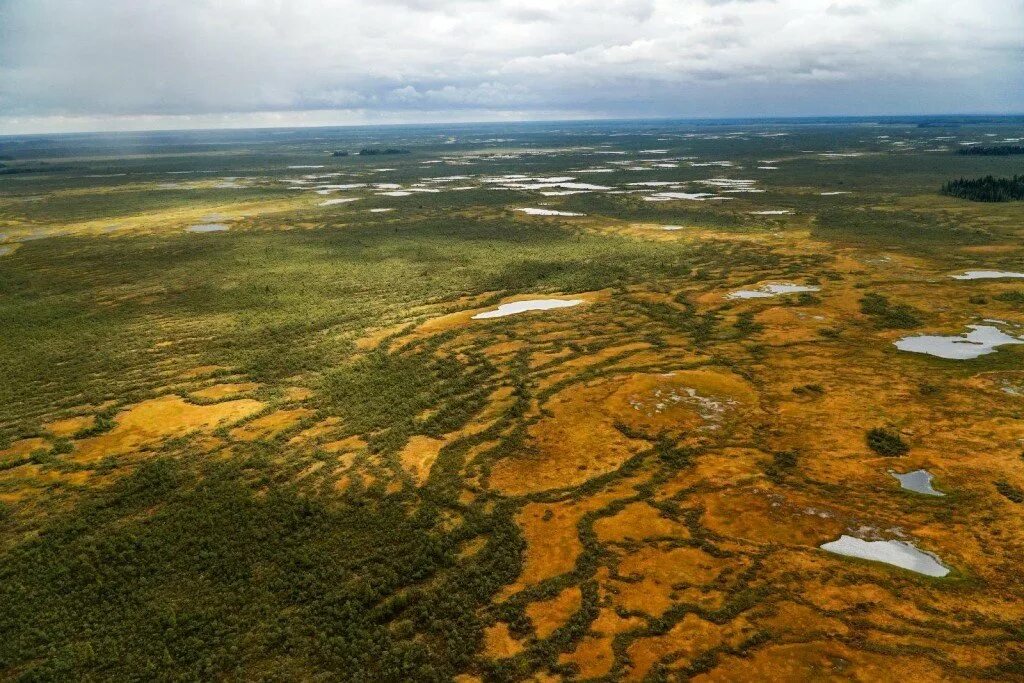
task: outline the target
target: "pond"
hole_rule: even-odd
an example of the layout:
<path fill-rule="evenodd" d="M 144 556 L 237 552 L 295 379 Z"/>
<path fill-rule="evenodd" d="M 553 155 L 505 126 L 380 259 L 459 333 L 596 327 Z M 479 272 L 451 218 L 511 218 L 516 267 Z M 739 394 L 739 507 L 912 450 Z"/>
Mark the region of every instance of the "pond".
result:
<path fill-rule="evenodd" d="M 830 552 L 846 556 L 885 563 L 932 577 L 943 577 L 949 574 L 950 570 L 940 562 L 936 556 L 918 549 L 911 543 L 896 540 L 870 541 L 842 534 L 838 540 L 823 544 L 820 548 Z"/>
<path fill-rule="evenodd" d="M 998 346 L 1016 344 L 1024 344 L 1024 340 L 1010 335 L 991 325 L 969 325 L 969 332 L 959 335 L 948 336 L 928 335 L 907 336 L 893 343 L 897 348 L 904 351 L 927 354 L 941 358 L 955 360 L 963 360 L 972 359 L 995 352 Z"/>
<path fill-rule="evenodd" d="M 889 474 L 899 481 L 902 488 L 908 490 L 925 495 L 940 496 L 945 496 L 945 494 L 933 488 L 931 483 L 933 479 L 933 475 L 925 470 L 920 469 L 901 474 L 890 470 Z"/>
<path fill-rule="evenodd" d="M 486 319 L 503 317 L 529 311 L 540 310 L 547 310 L 571 307 L 581 304 L 584 300 L 576 299 L 567 300 L 559 299 L 535 299 L 501 304 L 497 309 L 477 314 L 471 317 L 475 319 Z"/>

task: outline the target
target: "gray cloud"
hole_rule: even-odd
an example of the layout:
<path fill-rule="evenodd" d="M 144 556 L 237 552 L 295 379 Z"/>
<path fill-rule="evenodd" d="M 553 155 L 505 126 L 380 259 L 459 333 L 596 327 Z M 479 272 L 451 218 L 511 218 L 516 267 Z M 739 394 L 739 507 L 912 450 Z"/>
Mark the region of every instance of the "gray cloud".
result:
<path fill-rule="evenodd" d="M 1024 4 L 1015 0 L 975 0 L 969 6 L 944 0 L 457 0 L 153 0 L 0 0 L 0 131 L 99 125 L 120 127 L 178 121 L 275 122 L 476 119 L 516 116 L 669 116 L 915 112 L 1024 110 Z"/>

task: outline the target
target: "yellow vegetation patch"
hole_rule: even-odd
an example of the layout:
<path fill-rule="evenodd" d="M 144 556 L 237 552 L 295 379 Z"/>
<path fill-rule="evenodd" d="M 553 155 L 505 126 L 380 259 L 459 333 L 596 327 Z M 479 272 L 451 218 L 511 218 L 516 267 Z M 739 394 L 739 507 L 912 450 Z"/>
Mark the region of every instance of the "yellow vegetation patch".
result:
<path fill-rule="evenodd" d="M 336 432 L 341 422 L 339 418 L 331 416 L 300 432 L 289 439 L 289 444 L 298 445 L 320 441 L 329 435 Z"/>
<path fill-rule="evenodd" d="M 227 370 L 225 367 L 216 365 L 203 365 L 189 370 L 182 373 L 182 378 L 190 379 L 206 377 L 220 371 Z"/>
<path fill-rule="evenodd" d="M 523 570 L 515 584 L 503 593 L 509 596 L 519 589 L 572 570 L 582 547 L 579 541 L 577 525 L 590 506 L 568 503 L 532 503 L 525 506 L 515 518 L 522 531 L 527 547 Z"/>
<path fill-rule="evenodd" d="M 632 666 L 627 675 L 628 680 L 642 680 L 659 660 L 671 656 L 674 666 L 685 667 L 698 655 L 723 643 L 723 628 L 694 614 L 688 614 L 663 635 L 636 640 L 627 650 Z"/>
<path fill-rule="evenodd" d="M 79 441 L 76 459 L 86 461 L 116 454 L 128 453 L 142 446 L 156 443 L 169 438 L 181 436 L 194 431 L 210 431 L 222 424 L 229 424 L 253 415 L 263 409 L 264 403 L 249 399 L 243 399 L 207 405 L 194 405 L 175 395 L 169 395 L 141 402 L 119 413 L 115 418 L 116 425 L 110 432 Z"/>
<path fill-rule="evenodd" d="M 230 435 L 234 439 L 240 441 L 252 441 L 269 438 L 291 427 L 303 419 L 313 414 L 311 410 L 299 408 L 290 410 L 280 410 L 258 418 L 230 431 Z"/>
<path fill-rule="evenodd" d="M 667 549 L 645 547 L 634 553 L 626 555 L 619 564 L 618 573 L 633 580 L 614 585 L 619 591 L 615 602 L 631 611 L 643 611 L 658 617 L 675 601 L 674 596 L 680 588 L 690 586 L 699 587 L 707 585 L 719 578 L 726 570 L 739 571 L 748 564 L 744 557 L 724 558 L 715 557 L 697 548 L 684 547 Z M 717 603 L 719 598 L 716 593 L 707 597 L 711 603 Z M 687 594 L 687 598 L 697 602 L 693 598 L 698 596 Z"/>
<path fill-rule="evenodd" d="M 578 525 L 583 516 L 589 512 L 603 507 L 617 498 L 629 495 L 638 480 L 627 480 L 617 483 L 614 487 L 578 502 L 570 501 L 555 503 L 531 503 L 523 507 L 515 519 L 527 544 L 522 573 L 513 585 L 506 587 L 499 596 L 499 601 L 513 594 L 519 590 L 544 580 L 573 570 L 582 546 L 579 540 Z"/>
<path fill-rule="evenodd" d="M 564 625 L 580 608 L 582 600 L 581 589 L 575 585 L 564 590 L 552 599 L 530 603 L 525 609 L 526 614 L 531 620 L 535 627 L 537 638 L 542 639 L 547 638 L 558 628 Z"/>
<path fill-rule="evenodd" d="M 16 441 L 8 448 L 0 451 L 0 458 L 21 457 L 28 455 L 37 450 L 49 448 L 49 442 L 42 438 L 35 437 Z"/>
<path fill-rule="evenodd" d="M 662 499 L 670 497 L 682 490 L 701 484 L 713 486 L 729 486 L 763 478 L 763 470 L 760 464 L 770 456 L 760 451 L 753 449 L 727 447 L 700 455 L 692 467 L 681 470 L 659 488 L 656 497 Z"/>
<path fill-rule="evenodd" d="M 595 522 L 594 529 L 601 543 L 635 540 L 639 541 L 650 538 L 666 537 L 689 538 L 689 531 L 685 525 L 664 517 L 660 511 L 643 502 L 629 504 L 614 516 L 601 518 Z"/>
<path fill-rule="evenodd" d="M 307 400 L 313 396 L 313 391 L 305 387 L 294 386 L 288 387 L 283 391 L 284 400 L 290 402 L 297 402 Z"/>
<path fill-rule="evenodd" d="M 877 654 L 851 649 L 838 642 L 813 642 L 800 644 L 773 646 L 754 651 L 751 655 L 743 657 L 725 656 L 715 670 L 691 679 L 703 683 L 745 681 L 758 681 L 799 682 L 819 680 L 851 680 L 866 683 L 878 681 L 932 681 L 951 680 L 948 674 L 939 666 L 924 657 L 889 654 Z"/>
<path fill-rule="evenodd" d="M 646 442 L 628 438 L 615 428 L 616 409 L 604 401 L 616 390 L 612 383 L 603 381 L 592 387 L 572 387 L 556 395 L 547 406 L 553 414 L 531 427 L 530 432 L 533 442 L 533 452 L 500 460 L 492 470 L 491 485 L 509 495 L 520 495 L 548 489 L 576 486 L 593 477 L 613 471 L 647 446 Z"/>
<path fill-rule="evenodd" d="M 362 449 L 366 446 L 366 442 L 358 436 L 351 436 L 344 439 L 334 441 L 323 444 L 320 448 L 329 453 L 349 453 L 358 451 Z"/>
<path fill-rule="evenodd" d="M 58 437 L 69 437 L 84 429 L 86 429 L 94 425 L 95 421 L 95 417 L 91 415 L 83 415 L 57 420 L 44 425 L 45 429 Z"/>
<path fill-rule="evenodd" d="M 729 490 L 707 496 L 703 499 L 706 509 L 703 523 L 713 532 L 729 537 L 760 543 L 779 543 L 815 546 L 838 535 L 846 526 L 833 515 L 832 511 L 813 506 L 796 506 L 776 495 L 766 488 L 752 488 L 744 490 Z"/>
<path fill-rule="evenodd" d="M 584 637 L 573 652 L 560 655 L 559 664 L 574 664 L 579 668 L 579 678 L 593 678 L 607 674 L 614 663 L 614 653 L 612 649 L 612 642 L 615 635 L 643 625 L 643 621 L 636 617 L 621 618 L 613 609 L 602 609 L 591 626 L 591 634 Z"/>
<path fill-rule="evenodd" d="M 411 438 L 400 454 L 400 461 L 404 470 L 420 485 L 426 481 L 441 449 L 445 446 L 446 440 L 420 435 Z"/>
<path fill-rule="evenodd" d="M 235 384 L 216 384 L 191 392 L 191 396 L 201 399 L 212 400 L 217 400 L 253 391 L 260 386 L 256 383 L 239 383 Z"/>
<path fill-rule="evenodd" d="M 503 622 L 499 622 L 484 630 L 484 651 L 487 656 L 493 659 L 500 659 L 510 657 L 520 653 L 524 648 L 521 642 L 512 637 L 507 624 Z"/>
<path fill-rule="evenodd" d="M 554 395 L 545 407 L 551 413 L 530 428 L 532 451 L 499 461 L 492 470 L 491 485 L 509 495 L 520 495 L 544 490 L 578 485 L 591 478 L 613 471 L 648 445 L 645 441 L 625 436 L 617 425 L 624 425 L 639 432 L 654 435 L 665 432 L 697 438 L 714 438 L 756 403 L 756 395 L 746 382 L 729 373 L 707 370 L 695 370 L 670 373 L 625 375 L 602 378 L 581 386 L 571 386 Z"/>

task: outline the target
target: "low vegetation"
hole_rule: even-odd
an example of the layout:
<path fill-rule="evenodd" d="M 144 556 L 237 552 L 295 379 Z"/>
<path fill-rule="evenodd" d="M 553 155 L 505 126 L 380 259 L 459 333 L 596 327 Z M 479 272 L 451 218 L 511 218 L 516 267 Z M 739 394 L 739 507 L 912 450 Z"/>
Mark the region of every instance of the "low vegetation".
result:
<path fill-rule="evenodd" d="M 1016 335 L 1023 300 L 1014 281 L 950 279 L 966 269 L 1019 269 L 1024 205 L 934 201 L 934 188 L 972 163 L 1006 175 L 1015 160 L 926 153 L 937 137 L 979 137 L 969 121 L 937 129 L 880 123 L 887 138 L 866 143 L 863 125 L 785 126 L 785 136 L 751 135 L 749 126 L 530 124 L 501 133 L 510 148 L 496 153 L 493 127 L 468 128 L 454 141 L 409 130 L 321 129 L 286 137 L 255 131 L 210 151 L 209 138 L 135 136 L 131 158 L 89 136 L 0 140 L 15 165 L 68 168 L 0 178 L 0 605 L 0 680 L 283 680 L 442 681 L 760 679 L 783 670 L 798 680 L 896 671 L 913 680 L 1019 680 L 1024 673 L 1020 620 L 1005 605 L 1024 600 L 1013 572 L 1022 484 L 1015 449 L 1022 410 L 1020 345 L 964 362 L 899 351 L 892 342 L 918 328 L 953 331 L 982 320 Z M 896 538 L 897 532 L 953 569 L 945 579 L 828 553 L 819 546 L 842 536 Z M 730 201 L 645 201 L 635 182 L 677 182 L 704 189 L 709 179 L 750 177 L 765 193 L 729 193 Z M 564 195 L 488 188 L 506 174 L 608 185 L 627 191 Z M 579 306 L 483 320 L 471 316 L 505 302 L 558 296 L 583 299 Z M 921 467 L 941 478 L 943 497 L 912 496 L 889 476 Z M 729 292 L 783 282 L 814 284 L 814 294 L 731 300 Z M 318 182 L 356 201 L 322 208 Z M 183 231 L 214 216 L 231 229 L 204 235 Z M 584 216 L 525 216 L 523 206 L 544 206 Z M 1018 138 L 1017 124 L 985 121 L 985 131 Z M 436 191 L 381 197 L 382 185 Z M 794 212 L 767 220 L 750 212 L 778 207 Z M 649 164 L 651 146 L 671 148 Z M 763 174 L 758 160 L 783 159 Z M 722 159 L 735 167 L 689 165 Z"/>

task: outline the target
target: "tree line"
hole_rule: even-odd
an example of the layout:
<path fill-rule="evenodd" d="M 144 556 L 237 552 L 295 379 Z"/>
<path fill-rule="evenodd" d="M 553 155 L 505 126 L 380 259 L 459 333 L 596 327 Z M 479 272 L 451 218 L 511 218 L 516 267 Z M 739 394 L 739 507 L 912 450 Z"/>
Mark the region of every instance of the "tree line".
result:
<path fill-rule="evenodd" d="M 957 154 L 968 156 L 1007 156 L 1024 154 L 1024 146 L 1020 145 L 977 145 L 975 146 L 969 146 L 958 150 Z"/>
<path fill-rule="evenodd" d="M 972 179 L 962 178 L 946 182 L 942 187 L 941 194 L 974 201 L 991 202 L 998 202 L 1024 200 L 1024 175 L 1018 175 L 1008 178 L 999 178 L 989 175 L 982 178 Z"/>

